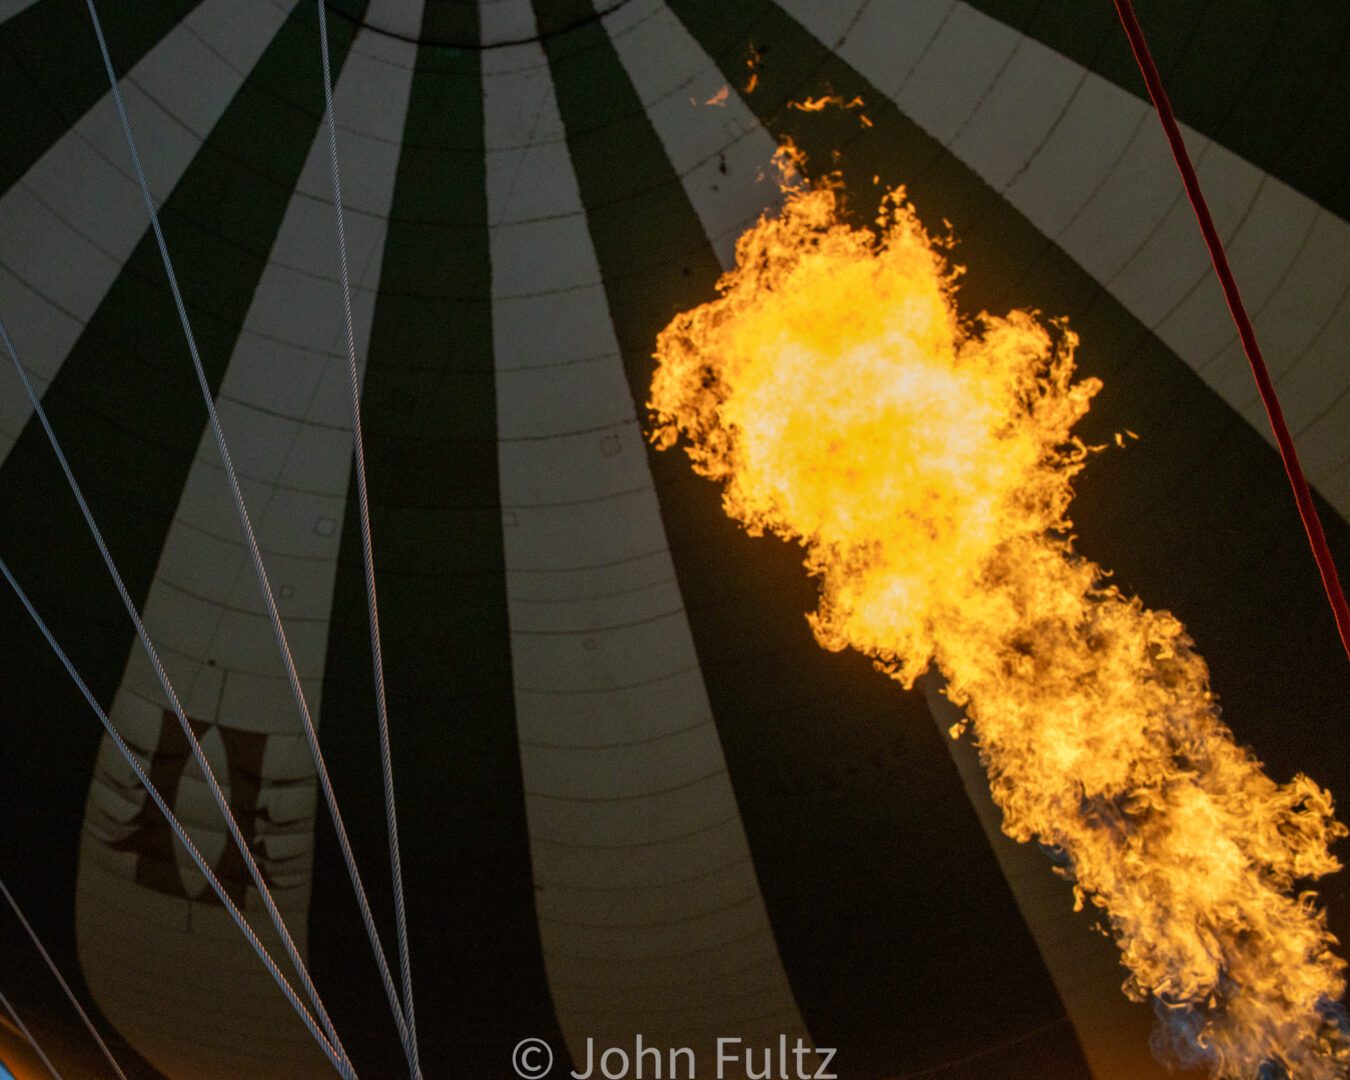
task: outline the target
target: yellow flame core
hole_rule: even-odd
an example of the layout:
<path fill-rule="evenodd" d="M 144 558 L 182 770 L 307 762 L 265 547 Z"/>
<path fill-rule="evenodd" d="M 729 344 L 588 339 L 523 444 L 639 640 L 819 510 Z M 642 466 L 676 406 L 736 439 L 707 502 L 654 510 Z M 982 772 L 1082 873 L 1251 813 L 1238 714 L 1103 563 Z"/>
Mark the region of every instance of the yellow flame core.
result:
<path fill-rule="evenodd" d="M 1130 975 L 1123 989 L 1134 999 L 1156 998 L 1183 1033 L 1184 1052 L 1222 1077 L 1253 1077 L 1265 1062 L 1279 1063 L 1296 1080 L 1344 1077 L 1350 1050 L 1326 1006 L 1344 993 L 1343 962 L 1311 893 L 1293 894 L 1296 883 L 1340 868 L 1328 845 L 1347 830 L 1332 818 L 1331 797 L 1303 774 L 1277 785 L 1219 719 L 1206 665 L 1176 618 L 1120 594 L 1068 539 L 1071 484 L 1089 451 L 1071 432 L 1101 384 L 1074 376 L 1075 335 L 1022 311 L 963 323 L 954 305 L 955 275 L 899 190 L 888 196 L 874 231 L 841 224 L 833 189 L 789 188 L 781 214 L 765 217 L 738 240 L 737 267 L 722 278 L 718 299 L 677 317 L 659 338 L 651 397 L 656 444 L 667 449 L 683 436 L 697 472 L 724 484 L 724 509 L 754 533 L 768 531 L 802 543 L 822 596 L 809 623 L 824 648 L 861 650 L 907 688 L 933 663 L 971 720 L 1007 834 L 1062 849 L 1078 897 L 1104 909 Z"/>

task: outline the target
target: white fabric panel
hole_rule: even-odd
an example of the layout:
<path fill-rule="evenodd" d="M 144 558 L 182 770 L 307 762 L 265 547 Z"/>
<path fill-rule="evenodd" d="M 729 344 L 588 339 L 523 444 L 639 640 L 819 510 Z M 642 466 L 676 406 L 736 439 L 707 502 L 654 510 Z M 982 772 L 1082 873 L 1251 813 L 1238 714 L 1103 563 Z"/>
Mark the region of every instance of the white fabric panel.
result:
<path fill-rule="evenodd" d="M 903 4 L 821 4 L 808 0 L 784 0 L 783 7 L 893 100 L 901 110 L 955 153 L 1109 290 L 1270 442 L 1273 437 L 1159 125 L 1149 104 L 963 2 L 918 0 Z M 1343 515 L 1350 516 L 1350 371 L 1343 345 L 1350 320 L 1350 224 L 1212 140 L 1183 125 L 1183 131 L 1283 402 L 1309 478 Z"/>
<path fill-rule="evenodd" d="M 895 98 L 901 109 L 916 119 L 922 115 L 924 128 L 948 146 L 960 137 L 980 104 L 989 97 L 991 88 L 1009 62 L 1016 45 L 1016 38 L 987 31 L 986 24 L 993 20 L 983 19 L 965 5 L 958 5 L 947 15 L 940 30 L 927 44 Z M 850 38 L 864 33 L 861 27 L 855 27 Z"/>
<path fill-rule="evenodd" d="M 313 715 L 317 722 L 334 577 L 347 491 L 351 441 L 346 362 L 326 134 L 321 126 L 284 218 L 218 395 L 218 407 Z M 177 857 L 185 898 L 137 882 L 137 855 L 110 847 L 131 832 L 145 797 L 105 738 L 90 793 L 82 842 L 77 918 L 82 968 L 102 1008 L 139 1051 L 171 1075 L 197 1074 L 288 1078 L 332 1073 L 223 910 L 204 899 L 210 889 L 180 851 Z M 165 545 L 143 613 L 189 716 L 211 726 L 201 741 L 227 795 L 231 794 L 227 740 L 235 733 L 261 734 L 259 859 L 298 946 L 305 949 L 317 790 L 314 771 L 210 431 L 205 430 Z M 344 188 L 358 358 L 364 363 L 416 47 L 384 36 L 361 33 L 334 89 Z M 149 663 L 137 648 L 128 665 L 110 715 L 128 740 L 152 759 L 159 745 L 164 703 Z M 229 840 L 196 765 L 188 765 L 179 783 L 175 809 L 208 859 L 222 858 Z M 248 891 L 248 914 L 276 956 L 281 951 L 255 892 Z M 174 1061 L 179 1032 L 191 1024 L 198 1055 L 191 1063 Z M 221 969 L 229 969 L 237 993 L 221 998 Z"/>
<path fill-rule="evenodd" d="M 32 6 L 38 0 L 0 0 L 0 24 Z"/>
<path fill-rule="evenodd" d="M 148 220 L 110 92 L 61 137 L 0 200 L 0 294 L 4 299 L 4 318 L 39 392 L 43 393 L 147 229 Z M 296 0 L 204 0 L 136 65 L 120 82 L 153 195 L 160 204 L 167 198 Z M 32 412 L 12 373 L 7 373 L 0 397 L 0 464 L 5 459 Z"/>
<path fill-rule="evenodd" d="M 486 46 L 496 43 L 527 41 L 538 34 L 532 7 L 528 4 L 523 4 L 516 0 L 478 0 L 480 26 L 479 30 L 481 42 Z"/>
<path fill-rule="evenodd" d="M 399 0 L 375 0 L 368 7 L 363 18 L 363 23 L 370 29 L 384 34 L 407 39 L 416 39 L 420 36 L 423 18 L 423 3 L 404 3 Z"/>
<path fill-rule="evenodd" d="M 772 937 L 698 664 L 628 389 L 542 49 L 533 43 L 483 53 L 501 484 L 516 706 L 543 952 L 557 1016 L 572 1054 L 583 1062 L 587 1037 L 615 1046 L 640 1032 L 648 1046 L 691 1046 L 711 1061 L 717 1035 L 806 1037 Z M 507 2 L 492 5 L 504 20 Z"/>
<path fill-rule="evenodd" d="M 766 208 L 779 202 L 777 185 L 769 162 L 777 146 L 714 62 L 704 52 L 662 0 L 634 0 L 602 20 L 651 121 L 724 268 L 734 265 L 735 240 Z M 726 95 L 720 104 L 710 104 L 724 89 Z"/>

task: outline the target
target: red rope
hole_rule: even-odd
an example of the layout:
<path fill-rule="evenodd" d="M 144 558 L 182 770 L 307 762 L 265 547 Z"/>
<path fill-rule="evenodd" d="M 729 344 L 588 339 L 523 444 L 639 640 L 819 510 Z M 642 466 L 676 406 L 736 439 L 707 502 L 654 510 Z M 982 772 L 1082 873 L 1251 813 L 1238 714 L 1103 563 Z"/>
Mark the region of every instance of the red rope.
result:
<path fill-rule="evenodd" d="M 1212 261 L 1270 421 L 1307 536 L 1348 658 L 1350 654 L 1350 611 L 1325 534 L 1272 381 L 1193 166 L 1160 77 L 1130 0 L 1114 0 L 1115 6 L 1167 138 Z"/>

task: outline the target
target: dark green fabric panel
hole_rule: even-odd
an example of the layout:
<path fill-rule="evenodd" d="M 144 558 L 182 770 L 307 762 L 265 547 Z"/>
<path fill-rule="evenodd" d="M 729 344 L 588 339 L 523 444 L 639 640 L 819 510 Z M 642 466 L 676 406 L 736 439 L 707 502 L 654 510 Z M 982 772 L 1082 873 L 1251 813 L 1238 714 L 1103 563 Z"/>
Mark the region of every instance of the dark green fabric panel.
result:
<path fill-rule="evenodd" d="M 813 158 L 815 172 L 829 168 L 837 150 L 852 211 L 861 223 L 873 215 L 876 174 L 884 185 L 905 183 L 923 219 L 935 227 L 949 219 L 959 239 L 958 260 L 968 268 L 959 298 L 965 312 L 1027 307 L 1066 316 L 1083 338 L 1080 369 L 1107 382 L 1081 429 L 1090 442 L 1110 443 L 1114 432 L 1130 427 L 1143 440 L 1097 456 L 1080 480 L 1073 513 L 1081 551 L 1115 571 L 1116 583 L 1154 607 L 1172 609 L 1186 622 L 1208 660 L 1229 722 L 1241 741 L 1251 743 L 1278 779 L 1307 770 L 1342 800 L 1350 799 L 1350 757 L 1327 750 L 1341 743 L 1350 676 L 1278 457 L 1266 441 L 1091 277 L 954 157 L 883 100 L 883 96 L 771 3 L 750 4 L 734 21 L 712 0 L 673 0 L 672 6 L 729 76 L 739 75 L 751 41 L 764 53 L 759 89 L 744 100 L 774 134 L 792 136 Z M 853 115 L 835 109 L 808 115 L 784 105 L 829 88 L 847 97 L 861 93 L 875 128 L 862 129 Z M 1333 927 L 1343 941 L 1350 930 L 1350 886 L 1343 873 L 1323 887 Z M 1340 566 L 1350 565 L 1350 528 L 1323 500 L 1318 503 Z"/>
<path fill-rule="evenodd" d="M 0 114 L 3 118 L 4 139 L 0 139 L 0 193 L 10 188 L 109 88 L 88 9 L 83 0 L 41 0 L 0 25 Z M 181 20 L 196 7 L 200 0 L 158 0 L 150 4 L 118 0 L 100 5 L 99 13 L 117 73 L 126 73 Z"/>
<path fill-rule="evenodd" d="M 423 46 L 418 51 L 382 264 L 363 398 L 371 507 L 422 1062 L 427 1076 L 506 1074 L 512 1047 L 528 1033 L 562 1046 L 547 989 L 537 926 L 512 684 L 499 487 L 482 102 L 479 51 Z M 358 518 L 354 491 L 348 499 L 329 636 L 321 725 L 323 743 L 376 909 L 391 947 L 394 936 Z M 315 953 L 316 975 L 363 1076 L 396 1076 L 399 1051 L 338 853 L 326 824 L 320 832 L 315 892 L 329 900 L 312 908 L 313 941 L 350 942 L 348 949 Z"/>
<path fill-rule="evenodd" d="M 537 29 L 541 38 L 547 38 L 556 36 L 598 18 L 596 7 L 592 0 L 549 0 L 548 4 L 534 4 Z"/>
<path fill-rule="evenodd" d="M 1322 0 L 1228 0 L 1137 0 L 1135 7 L 1173 106 L 1180 119 L 1308 195 L 1344 218 L 1350 218 L 1350 10 L 1350 5 Z M 1072 0 L 970 0 L 972 6 L 1033 38 L 1144 99 L 1147 94 L 1112 3 L 1083 4 Z"/>
<path fill-rule="evenodd" d="M 917 1072 L 994 1046 L 1001 1049 L 943 1077 L 974 1076 L 1081 1078 L 1088 1074 L 1066 1019 L 920 695 L 905 695 L 859 656 L 828 654 L 814 643 L 804 617 L 815 601 L 797 549 L 771 539 L 751 539 L 723 515 L 717 488 L 693 475 L 682 453 L 651 454 L 649 459 L 694 639 L 772 924 L 793 990 L 816 1043 L 840 1047 L 839 1074 L 860 1079 Z M 586 25 L 545 42 L 570 151 L 634 400 L 644 410 L 656 334 L 676 312 L 710 298 L 720 266 L 602 25 Z M 709 21 L 726 21 L 725 4 L 707 6 Z M 743 71 L 743 51 L 729 61 Z"/>
<path fill-rule="evenodd" d="M 448 46 L 457 46 L 468 49 L 477 48 L 479 38 L 477 0 L 425 0 L 420 40 L 425 43 Z"/>
<path fill-rule="evenodd" d="M 44 395 L 46 409 L 137 605 L 143 603 L 207 420 L 155 243 L 147 230 Z M 278 32 L 160 211 L 211 387 L 219 385 L 323 112 L 315 8 L 301 3 Z M 6 644 L 5 677 L 0 683 L 0 756 L 23 763 L 22 774 L 0 785 L 0 818 L 8 823 L 0 842 L 0 868 L 67 974 L 78 979 L 73 929 L 76 864 L 84 807 L 101 729 L 14 599 L 0 599 L 0 640 Z M 110 705 L 135 637 L 37 421 L 30 419 L 0 470 L 0 549 L 100 701 Z M 345 23 L 332 26 L 333 63 L 341 69 L 353 36 Z M 32 947 L 6 938 L 6 955 L 21 972 Z M 13 988 L 41 995 L 50 982 L 36 973 Z M 5 392 L 19 392 L 11 373 Z"/>

